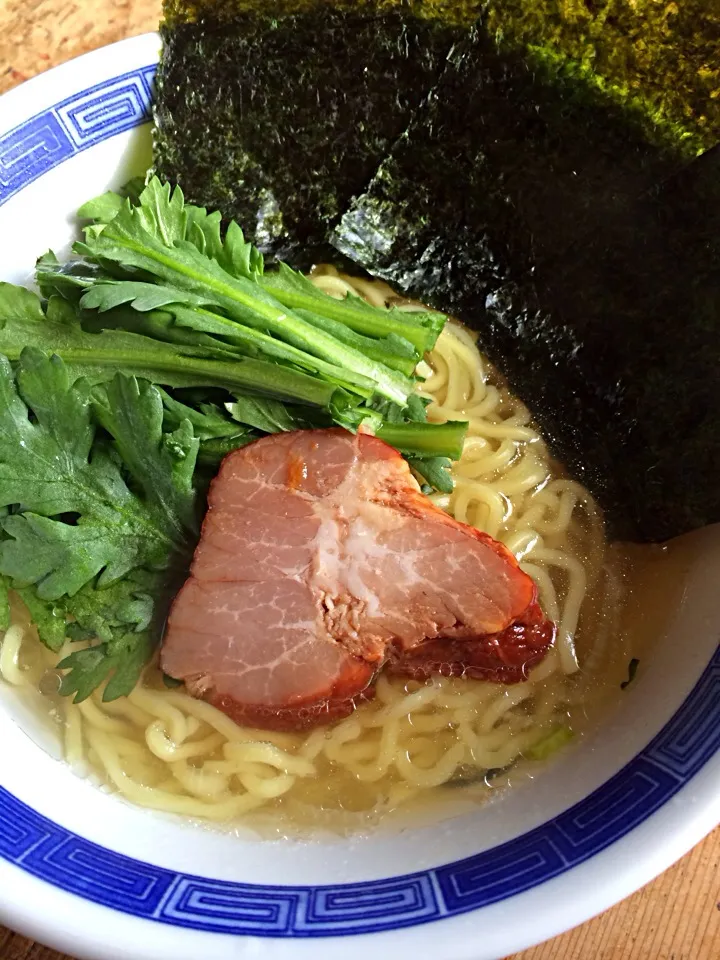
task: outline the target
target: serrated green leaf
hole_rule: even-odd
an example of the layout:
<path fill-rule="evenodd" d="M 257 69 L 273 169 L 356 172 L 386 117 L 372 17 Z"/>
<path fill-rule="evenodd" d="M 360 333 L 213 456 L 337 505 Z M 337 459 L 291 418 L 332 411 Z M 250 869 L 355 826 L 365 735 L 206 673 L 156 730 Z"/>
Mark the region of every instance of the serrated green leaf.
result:
<path fill-rule="evenodd" d="M 22 287 L 5 282 L 0 282 L 0 322 L 12 319 L 31 321 L 43 321 L 45 317 L 40 298 L 33 292 Z"/>
<path fill-rule="evenodd" d="M 80 306 L 84 309 L 96 309 L 102 313 L 114 309 L 128 303 L 138 312 L 146 312 L 158 309 L 166 305 L 178 302 L 178 292 L 167 287 L 140 281 L 122 281 L 108 280 L 97 282 L 85 291 L 80 301 Z"/>
<path fill-rule="evenodd" d="M 224 415 L 220 408 L 211 404 L 201 403 L 195 408 L 182 403 L 162 390 L 160 392 L 165 412 L 164 424 L 172 429 L 177 429 L 185 419 L 192 424 L 195 436 L 202 440 L 236 435 L 238 431 L 237 424 Z"/>
<path fill-rule="evenodd" d="M 59 668 L 68 671 L 63 678 L 60 688 L 60 695 L 65 696 L 73 696 L 75 703 L 80 703 L 87 699 L 97 687 L 105 681 L 111 671 L 113 664 L 107 652 L 106 644 L 100 644 L 95 646 L 76 651 L 58 663 Z"/>
<path fill-rule="evenodd" d="M 119 375 L 91 400 L 86 382 L 71 383 L 61 360 L 31 349 L 22 353 L 15 390 L 9 362 L 0 357 L 0 502 L 20 503 L 21 509 L 3 517 L 4 540 L 0 541 L 0 573 L 12 582 L 27 606 L 44 643 L 57 652 L 67 637 L 103 641 L 89 650 L 77 651 L 64 661 L 63 690 L 83 699 L 107 679 L 107 699 L 129 693 L 157 643 L 176 575 L 174 568 L 193 539 L 195 509 L 192 482 L 198 442 L 187 419 L 173 433 L 162 433 L 163 409 L 161 395 L 155 386 Z M 96 413 L 115 444 L 111 449 L 96 437 L 92 413 Z M 127 487 L 119 463 L 131 473 L 138 492 Z"/>
<path fill-rule="evenodd" d="M 75 306 L 67 300 L 57 295 L 52 295 L 48 301 L 45 308 L 47 321 L 52 324 L 58 324 L 70 326 L 76 324 L 78 319 L 77 310 Z"/>
<path fill-rule="evenodd" d="M 9 361 L 0 356 L 0 506 L 23 504 L 25 508 L 49 516 L 72 511 L 77 508 L 79 493 L 84 499 L 93 498 L 90 491 L 76 485 L 76 474 L 82 461 L 87 462 L 94 433 L 90 419 L 89 388 L 83 383 L 70 388 L 64 364 L 57 358 L 48 358 L 34 347 L 26 347 L 18 371 L 18 389 Z M 31 423 L 27 410 L 35 401 L 38 407 L 38 423 Z"/>
<path fill-rule="evenodd" d="M 448 458 L 443 457 L 421 458 L 408 456 L 407 460 L 412 469 L 427 482 L 430 487 L 442 493 L 452 493 L 454 488 L 453 480 L 450 471 L 452 461 Z"/>
<path fill-rule="evenodd" d="M 58 357 L 49 358 L 33 347 L 23 351 L 17 373 L 17 391 L 8 360 L 0 357 L 0 507 L 19 503 L 24 512 L 6 517 L 3 528 L 9 539 L 0 542 L 0 572 L 24 584 L 36 583 L 39 597 L 50 600 L 74 593 L 99 573 L 101 585 L 123 577 L 133 567 L 167 565 L 169 554 L 182 547 L 192 497 L 190 482 L 197 446 L 189 427 L 183 439 L 187 462 L 172 466 L 178 451 L 170 452 L 161 444 L 162 402 L 156 389 L 116 389 L 117 408 L 105 424 L 118 444 L 130 448 L 129 431 L 147 463 L 131 460 L 145 495 L 142 499 L 128 488 L 116 460 L 98 445 L 89 456 L 95 436 L 88 385 L 83 380 L 71 385 L 64 365 Z M 63 514 L 78 515 L 77 524 L 54 519 Z M 169 475 L 163 482 L 159 476 L 167 468 Z M 34 422 L 27 415 L 32 410 Z"/>
<path fill-rule="evenodd" d="M 407 407 L 405 413 L 407 419 L 413 422 L 422 423 L 427 422 L 427 408 L 432 401 L 428 398 L 422 397 L 416 394 L 409 396 Z"/>
<path fill-rule="evenodd" d="M 108 702 L 129 694 L 137 684 L 144 668 L 151 659 L 156 645 L 146 630 L 138 633 L 126 633 L 116 640 L 95 645 L 72 653 L 58 664 L 58 668 L 66 671 L 61 684 L 60 693 L 64 696 L 74 696 L 74 702 L 79 703 L 87 699 L 95 689 L 107 681 L 103 696 L 103 701 Z"/>
<path fill-rule="evenodd" d="M 192 481 L 199 443 L 188 420 L 184 420 L 173 434 L 162 434 L 163 400 L 158 388 L 147 382 L 119 374 L 110 382 L 93 393 L 93 408 L 100 423 L 112 436 L 124 464 L 142 489 L 146 502 L 154 506 L 158 514 L 164 518 L 165 529 L 174 542 L 181 544 L 189 532 L 194 532 L 197 526 L 196 505 Z"/>
<path fill-rule="evenodd" d="M 53 251 L 49 251 L 37 260 L 35 273 L 36 281 L 43 295 L 47 298 L 58 295 L 76 305 L 84 291 L 91 287 L 94 282 L 110 276 L 101 265 L 82 260 L 74 260 L 67 263 L 61 263 L 56 256 Z"/>
<path fill-rule="evenodd" d="M 222 217 L 218 211 L 208 214 L 205 209 L 198 206 L 186 205 L 187 221 L 185 238 L 196 246 L 198 250 L 206 256 L 219 261 L 223 259 L 223 244 L 221 236 Z"/>
<path fill-rule="evenodd" d="M 135 207 L 128 201 L 118 215 L 130 210 L 135 212 L 138 222 L 143 224 L 147 231 L 155 232 L 166 248 L 186 239 L 187 217 L 182 190 L 178 187 L 173 190 L 169 183 L 163 183 L 156 177 L 152 177 L 138 197 L 139 204 Z"/>
<path fill-rule="evenodd" d="M 135 570 L 126 578 L 102 589 L 98 589 L 96 582 L 89 583 L 71 598 L 65 598 L 62 602 L 65 610 L 82 628 L 86 637 L 109 641 L 119 632 L 124 634 L 130 630 L 137 632 L 148 629 L 157 613 L 157 600 L 162 607 L 162 600 L 167 590 L 168 583 L 167 574 L 157 571 Z"/>
<path fill-rule="evenodd" d="M 131 693 L 139 681 L 143 670 L 150 661 L 154 653 L 155 645 L 147 632 L 132 634 L 127 634 L 111 647 L 111 656 L 113 663 L 113 673 L 103 692 L 103 702 L 110 702 Z"/>
<path fill-rule="evenodd" d="M 124 198 L 118 193 L 112 191 L 108 191 L 86 202 L 78 209 L 77 214 L 79 218 L 93 220 L 104 225 L 114 218 L 120 210 L 124 202 Z"/>
<path fill-rule="evenodd" d="M 130 180 L 118 191 L 108 191 L 84 203 L 77 211 L 78 218 L 94 220 L 101 227 L 114 218 L 122 207 L 125 200 L 129 200 L 130 204 L 137 205 L 141 194 L 145 186 L 146 177 L 135 177 Z"/>
<path fill-rule="evenodd" d="M 70 469 L 70 461 L 87 460 L 94 434 L 90 413 L 90 388 L 85 381 L 71 382 L 64 364 L 57 356 L 48 357 L 35 347 L 27 347 L 22 353 L 16 373 L 17 392 L 23 403 L 36 417 L 36 425 L 29 425 L 17 433 L 22 446 L 22 456 L 31 456 L 30 451 L 47 440 L 53 456 L 63 461 L 58 470 L 58 459 L 48 468 L 37 470 L 37 475 L 53 485 L 57 475 L 64 476 Z M 28 497 L 18 497 L 18 502 L 28 503 Z M 46 512 L 42 507 L 30 507 Z"/>
<path fill-rule="evenodd" d="M 45 601 L 39 598 L 35 586 L 21 587 L 14 586 L 14 589 L 25 605 L 44 645 L 54 652 L 59 652 L 66 640 L 66 614 L 63 606 Z"/>
<path fill-rule="evenodd" d="M 263 257 L 259 250 L 246 240 L 242 230 L 236 222 L 231 221 L 227 230 L 222 256 L 218 259 L 222 266 L 233 276 L 243 276 L 252 279 L 256 279 L 263 275 L 264 269 Z"/>
<path fill-rule="evenodd" d="M 139 203 L 140 197 L 148 179 L 147 174 L 133 177 L 124 184 L 120 191 L 121 195 L 127 198 L 134 206 Z"/>
<path fill-rule="evenodd" d="M 127 514 L 134 507 L 140 507 L 130 495 L 126 498 L 124 516 L 118 511 L 112 511 L 105 505 L 96 512 L 104 514 L 101 519 L 82 519 L 75 525 L 27 512 L 9 517 L 3 526 L 10 539 L 3 541 L 0 551 L 0 567 L 3 573 L 22 585 L 36 584 L 39 599 L 56 600 L 67 594 L 72 595 L 97 575 L 101 574 L 100 583 L 111 583 L 123 577 L 133 568 L 144 563 L 162 564 L 168 553 L 165 543 L 157 533 L 151 540 L 147 533 L 148 522 L 135 524 Z M 120 524 L 113 523 L 117 516 Z"/>
<path fill-rule="evenodd" d="M 238 433 L 225 437 L 217 437 L 202 441 L 198 455 L 198 463 L 206 467 L 216 468 L 228 454 L 257 440 L 260 435 L 250 428 L 239 428 Z"/>
<path fill-rule="evenodd" d="M 276 433 L 294 430 L 303 426 L 289 412 L 286 406 L 280 402 L 269 399 L 244 397 L 238 397 L 235 402 L 226 404 L 226 409 L 236 421 L 250 426 L 264 433 Z"/>

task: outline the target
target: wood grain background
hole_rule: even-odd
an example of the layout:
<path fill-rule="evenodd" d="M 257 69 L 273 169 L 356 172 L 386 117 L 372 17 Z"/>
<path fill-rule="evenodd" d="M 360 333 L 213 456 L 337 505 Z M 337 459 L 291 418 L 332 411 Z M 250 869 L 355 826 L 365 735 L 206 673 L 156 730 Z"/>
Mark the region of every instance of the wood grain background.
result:
<path fill-rule="evenodd" d="M 720 960 L 720 828 L 664 875 L 610 911 L 570 932 L 512 958 L 516 960 Z M 0 93 L 46 69 L 99 46 L 155 28 L 160 16 L 161 0 L 0 0 Z M 73 960 L 49 949 L 0 927 L 0 960 Z M 140 946 L 136 960 L 145 960 Z"/>

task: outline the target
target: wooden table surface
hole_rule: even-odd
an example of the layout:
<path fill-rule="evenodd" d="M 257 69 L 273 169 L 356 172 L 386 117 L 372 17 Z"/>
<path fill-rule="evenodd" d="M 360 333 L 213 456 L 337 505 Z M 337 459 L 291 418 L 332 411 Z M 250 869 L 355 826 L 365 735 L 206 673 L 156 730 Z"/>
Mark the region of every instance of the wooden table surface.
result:
<path fill-rule="evenodd" d="M 624 902 L 578 928 L 540 946 L 516 955 L 511 960 L 720 960 L 720 828 L 670 870 Z M 160 16 L 161 0 L 0 0 L 0 93 L 46 69 L 89 50 L 120 39 L 155 29 Z M 0 927 L 0 960 L 73 960 L 26 939 Z M 144 960 L 139 946 L 136 960 Z"/>

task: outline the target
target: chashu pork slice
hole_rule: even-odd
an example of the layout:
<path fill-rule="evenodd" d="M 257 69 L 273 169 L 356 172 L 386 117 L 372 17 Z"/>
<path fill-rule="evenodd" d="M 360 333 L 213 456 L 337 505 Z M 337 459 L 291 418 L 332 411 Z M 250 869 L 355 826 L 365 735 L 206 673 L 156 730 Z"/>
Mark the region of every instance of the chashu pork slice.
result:
<path fill-rule="evenodd" d="M 330 429 L 293 432 L 266 437 L 227 456 L 210 488 L 208 509 L 189 577 L 171 608 L 161 654 L 162 670 L 185 683 L 191 693 L 213 703 L 238 722 L 274 729 L 302 729 L 348 715 L 357 701 L 371 695 L 376 674 L 388 661 L 393 671 L 421 678 L 436 672 L 515 682 L 545 655 L 554 638 L 554 628 L 538 613 L 533 582 L 520 570 L 510 552 L 488 536 L 452 519 L 422 494 L 404 459 L 391 447 L 372 436 Z"/>

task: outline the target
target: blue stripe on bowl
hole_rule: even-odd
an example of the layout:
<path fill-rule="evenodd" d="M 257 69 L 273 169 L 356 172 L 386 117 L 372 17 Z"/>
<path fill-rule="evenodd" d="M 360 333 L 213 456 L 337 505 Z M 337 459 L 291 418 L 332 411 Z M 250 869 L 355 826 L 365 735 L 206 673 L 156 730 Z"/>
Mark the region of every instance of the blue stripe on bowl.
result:
<path fill-rule="evenodd" d="M 323 886 L 272 886 L 228 882 L 178 873 L 127 857 L 88 841 L 45 818 L 0 786 L 0 856 L 39 878 L 93 902 L 139 917 L 203 931 L 271 937 L 323 937 L 393 930 L 464 913 L 524 892 L 578 865 L 629 833 L 673 797 L 720 748 L 720 648 L 683 705 L 653 741 L 615 776 L 575 806 L 521 837 L 469 858 L 428 871 L 369 882 Z M 149 119 L 154 64 L 99 83 L 48 109 L 0 137 L 0 204 L 69 157 Z"/>

